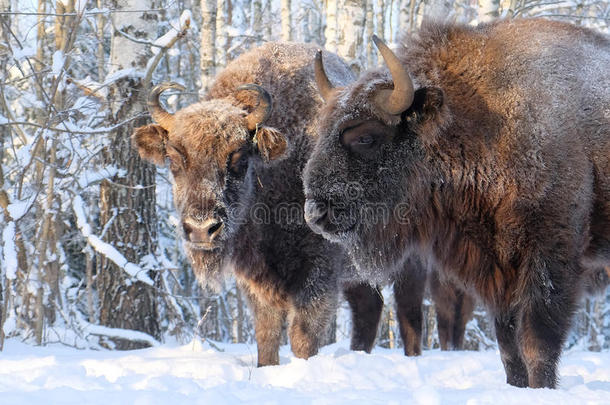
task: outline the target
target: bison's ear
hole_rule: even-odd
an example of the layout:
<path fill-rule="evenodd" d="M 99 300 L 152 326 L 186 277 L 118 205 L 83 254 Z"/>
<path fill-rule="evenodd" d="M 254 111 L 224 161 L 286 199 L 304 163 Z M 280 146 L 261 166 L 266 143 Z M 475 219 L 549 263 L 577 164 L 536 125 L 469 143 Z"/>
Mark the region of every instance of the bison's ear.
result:
<path fill-rule="evenodd" d="M 417 122 L 433 116 L 439 111 L 443 104 L 444 100 L 443 92 L 440 88 L 434 87 L 425 87 L 417 90 L 414 94 L 414 99 L 410 108 L 403 113 L 403 119 L 410 121 L 415 121 Z"/>
<path fill-rule="evenodd" d="M 160 125 L 152 124 L 136 128 L 135 132 L 132 137 L 132 144 L 138 149 L 139 153 L 142 158 L 160 166 L 164 166 L 166 154 L 165 145 L 169 133 Z"/>
<path fill-rule="evenodd" d="M 259 153 L 263 160 L 267 162 L 275 159 L 281 156 L 285 151 L 287 146 L 285 136 L 275 129 L 270 127 L 263 126 L 258 128 L 253 140 L 257 147 Z"/>

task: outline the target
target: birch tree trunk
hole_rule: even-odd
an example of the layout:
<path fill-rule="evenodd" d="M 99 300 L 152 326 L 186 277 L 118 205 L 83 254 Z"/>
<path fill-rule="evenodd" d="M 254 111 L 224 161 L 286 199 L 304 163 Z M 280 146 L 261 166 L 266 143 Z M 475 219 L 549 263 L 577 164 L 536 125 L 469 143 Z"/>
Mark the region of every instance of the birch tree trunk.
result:
<path fill-rule="evenodd" d="M 346 0 L 343 5 L 342 21 L 337 49 L 340 56 L 347 60 L 350 67 L 357 76 L 362 68 L 362 62 L 359 57 L 362 48 L 365 24 L 366 0 Z"/>
<path fill-rule="evenodd" d="M 337 0 L 327 0 L 326 5 L 326 27 L 324 32 L 325 36 L 325 48 L 329 51 L 333 52 L 337 52 L 337 29 L 338 23 L 337 19 L 338 15 Z"/>
<path fill-rule="evenodd" d="M 484 22 L 488 22 L 492 20 L 498 16 L 499 0 L 478 0 L 478 22 L 480 23 Z"/>
<path fill-rule="evenodd" d="M 372 41 L 372 37 L 375 32 L 375 28 L 374 26 L 375 22 L 374 15 L 375 17 L 374 8 L 374 0 L 367 0 L 366 3 L 366 30 L 367 46 L 366 51 L 367 69 L 370 69 L 377 65 L 377 56 L 376 49 Z"/>
<path fill-rule="evenodd" d="M 292 39 L 291 5 L 291 0 L 281 0 L 281 37 L 282 41 L 291 41 Z"/>
<path fill-rule="evenodd" d="M 155 166 L 141 160 L 136 150 L 131 147 L 131 138 L 134 128 L 149 123 L 144 113 L 146 109 L 143 99 L 142 77 L 136 73 L 145 70 L 147 62 L 152 55 L 148 45 L 134 42 L 116 32 L 112 37 L 109 74 L 113 74 L 125 69 L 122 77 L 114 83 L 111 89 L 111 122 L 117 123 L 138 115 L 141 117 L 119 127 L 111 134 L 110 144 L 105 151 L 105 163 L 120 170 L 111 180 L 104 180 L 100 187 L 100 227 L 106 230 L 102 238 L 119 250 L 130 263 L 139 263 L 142 257 L 154 255 L 157 244 L 155 178 Z M 161 339 L 156 296 L 154 288 L 140 281 L 133 280 L 126 272 L 104 256 L 97 256 L 97 286 L 99 298 L 99 315 L 101 324 L 109 327 L 136 330 L 149 334 L 156 339 Z M 156 32 L 156 15 L 142 11 L 152 8 L 151 0 L 120 0 L 115 7 L 124 10 L 139 10 L 132 13 L 112 13 L 113 22 L 116 29 L 145 40 L 154 40 Z M 149 343 L 117 338 L 111 338 L 100 343 L 122 350 L 145 347 Z M 150 273 L 151 279 L 156 279 L 155 275 Z"/>
<path fill-rule="evenodd" d="M 251 28 L 252 32 L 257 38 L 256 42 L 258 45 L 261 41 L 263 34 L 263 7 L 262 0 L 252 0 L 252 7 Z"/>
<path fill-rule="evenodd" d="M 217 5 L 216 0 L 201 0 L 201 7 L 202 21 L 200 30 L 201 36 L 200 61 L 201 73 L 201 83 L 200 94 L 205 94 L 211 85 L 215 74 L 216 34 L 216 21 Z"/>
<path fill-rule="evenodd" d="M 376 16 L 377 20 L 377 25 L 376 29 L 377 35 L 381 38 L 385 40 L 385 4 L 384 0 L 377 0 L 378 7 Z"/>
<path fill-rule="evenodd" d="M 228 28 L 230 24 L 229 11 L 232 6 L 231 1 L 219 0 L 217 2 L 216 31 L 216 36 L 217 40 L 216 49 L 216 61 L 215 65 L 218 67 L 225 67 L 227 63 L 228 37 Z"/>

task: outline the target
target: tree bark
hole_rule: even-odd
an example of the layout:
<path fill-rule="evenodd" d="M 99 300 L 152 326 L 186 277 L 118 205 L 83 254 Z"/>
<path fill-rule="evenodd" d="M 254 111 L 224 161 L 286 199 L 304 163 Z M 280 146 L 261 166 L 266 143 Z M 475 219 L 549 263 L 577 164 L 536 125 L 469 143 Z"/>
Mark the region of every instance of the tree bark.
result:
<path fill-rule="evenodd" d="M 498 16 L 499 0 L 478 0 L 478 21 L 479 23 L 491 21 Z"/>
<path fill-rule="evenodd" d="M 216 47 L 216 61 L 215 65 L 218 67 L 222 67 L 226 66 L 227 62 L 228 38 L 228 33 L 227 29 L 230 24 L 229 11 L 229 7 L 231 7 L 231 3 L 224 0 L 218 0 L 217 3 L 216 30 L 216 36 L 217 40 Z"/>
<path fill-rule="evenodd" d="M 338 26 L 337 17 L 338 9 L 337 0 L 327 0 L 326 5 L 326 26 L 324 34 L 325 34 L 325 48 L 329 51 L 333 52 L 337 52 L 337 24 Z"/>
<path fill-rule="evenodd" d="M 100 187 L 100 226 L 106 229 L 103 239 L 119 250 L 129 262 L 139 263 L 141 258 L 155 253 L 157 245 L 155 178 L 156 169 L 153 165 L 141 160 L 136 150 L 131 147 L 131 138 L 134 128 L 148 123 L 148 119 L 143 116 L 120 127 L 111 134 L 110 144 L 104 152 L 105 163 L 121 170 L 110 180 L 104 180 Z M 103 256 L 97 256 L 97 287 L 99 298 L 99 316 L 101 324 L 109 327 L 136 330 L 146 333 L 157 339 L 161 339 L 156 295 L 153 287 L 130 278 L 125 271 Z M 141 76 L 127 74 L 111 86 L 111 121 L 117 123 L 145 112 L 144 93 L 148 90 L 143 88 Z M 121 35 L 112 35 L 110 73 L 130 68 L 142 71 L 151 55 L 148 45 L 134 42 Z M 156 32 L 157 14 L 142 12 L 138 13 L 112 13 L 114 27 L 132 36 L 153 40 Z M 146 347 L 147 343 L 118 338 L 111 339 L 100 343 L 123 350 Z M 125 10 L 145 10 L 153 7 L 148 0 L 122 0 L 115 6 Z M 152 279 L 156 280 L 155 274 L 148 274 Z"/>
<path fill-rule="evenodd" d="M 291 5 L 291 0 L 281 0 L 281 37 L 282 41 L 291 41 L 292 39 Z"/>
<path fill-rule="evenodd" d="M 201 34 L 200 63 L 201 71 L 201 84 L 200 93 L 205 94 L 212 84 L 215 72 L 216 36 L 216 25 L 217 5 L 216 0 L 201 0 L 201 7 L 202 21 L 200 30 Z"/>
<path fill-rule="evenodd" d="M 361 51 L 363 40 L 365 24 L 366 0 L 346 0 L 343 5 L 342 21 L 345 23 L 340 24 L 340 33 L 338 47 L 338 54 L 342 57 L 347 60 L 350 67 L 357 76 L 362 68 L 362 63 L 359 57 Z"/>

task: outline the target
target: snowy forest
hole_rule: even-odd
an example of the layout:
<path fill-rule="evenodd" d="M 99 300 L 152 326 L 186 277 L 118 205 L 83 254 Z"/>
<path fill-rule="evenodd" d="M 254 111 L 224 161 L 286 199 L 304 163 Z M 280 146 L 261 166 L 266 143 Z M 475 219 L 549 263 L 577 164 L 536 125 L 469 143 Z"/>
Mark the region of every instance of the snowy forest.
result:
<path fill-rule="evenodd" d="M 187 343 L 195 338 L 227 343 L 254 343 L 254 332 L 247 304 L 232 280 L 227 280 L 219 293 L 204 289 L 196 281 L 180 244 L 168 170 L 142 161 L 129 140 L 134 129 L 150 122 L 145 99 L 153 85 L 167 81 L 182 83 L 187 90 L 166 99 L 171 111 L 191 104 L 206 92 L 216 73 L 244 51 L 267 41 L 294 41 L 315 43 L 343 57 L 356 74 L 381 62 L 370 38 L 375 33 L 392 45 L 417 28 L 425 17 L 474 24 L 500 17 L 544 16 L 609 32 L 610 4 L 606 0 L 237 0 L 0 0 L 0 324 L 0 350 L 8 338 L 34 345 L 60 344 L 78 348 L 134 349 L 171 341 Z M 594 352 L 610 348 L 610 290 L 606 295 L 584 299 L 567 345 Z M 467 326 L 466 347 L 474 351 L 496 347 L 492 326 L 481 307 Z M 387 348 L 402 347 L 390 287 L 383 289 L 385 306 L 376 344 Z M 425 300 L 424 348 L 438 348 L 434 305 Z M 343 302 L 333 324 L 332 341 L 350 338 L 349 309 Z"/>

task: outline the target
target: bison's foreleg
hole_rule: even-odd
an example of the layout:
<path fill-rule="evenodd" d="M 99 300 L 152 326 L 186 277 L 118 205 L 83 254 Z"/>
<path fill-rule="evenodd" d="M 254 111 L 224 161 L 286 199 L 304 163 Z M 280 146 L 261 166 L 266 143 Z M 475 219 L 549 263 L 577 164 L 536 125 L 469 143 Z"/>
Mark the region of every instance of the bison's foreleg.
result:
<path fill-rule="evenodd" d="M 337 300 L 336 296 L 326 296 L 322 298 L 313 300 L 307 305 L 292 308 L 289 313 L 289 335 L 291 348 L 296 357 L 306 359 L 318 353 L 319 346 L 327 331 L 326 329 L 333 314 L 336 310 L 336 304 Z"/>
<path fill-rule="evenodd" d="M 404 271 L 402 275 L 395 280 L 394 285 L 394 293 L 396 305 L 396 311 L 400 329 L 400 333 L 403 341 L 405 355 L 410 356 L 421 355 L 422 311 L 422 304 L 426 278 L 425 271 L 418 262 L 411 269 L 412 264 Z"/>
<path fill-rule="evenodd" d="M 248 296 L 254 317 L 258 356 L 257 366 L 279 365 L 279 350 L 282 326 L 285 318 L 285 312 L 278 308 L 261 302 L 251 295 Z"/>
<path fill-rule="evenodd" d="M 370 354 L 375 341 L 377 330 L 383 307 L 383 298 L 378 288 L 365 283 L 351 285 L 344 290 L 344 295 L 350 306 L 352 318 L 352 332 L 350 350 L 363 350 Z"/>
<path fill-rule="evenodd" d="M 519 387 L 527 387 L 528 383 L 528 376 L 526 366 L 520 354 L 519 346 L 517 340 L 517 328 L 515 315 L 503 314 L 495 317 L 495 326 L 497 339 L 500 350 L 501 357 L 505 370 L 507 383 Z"/>

